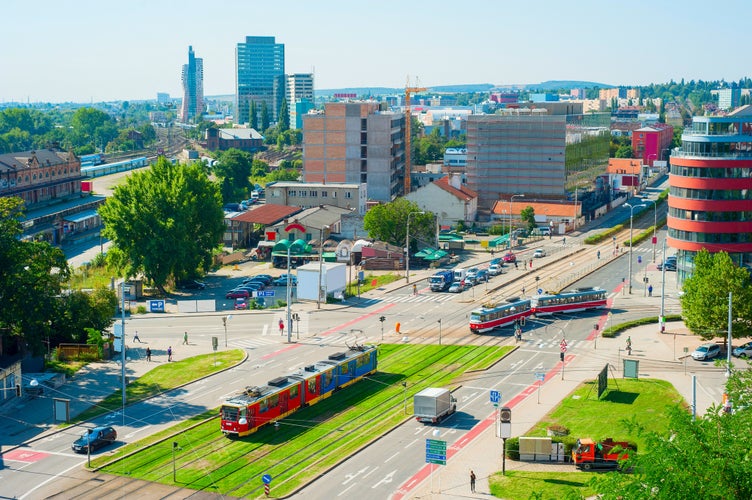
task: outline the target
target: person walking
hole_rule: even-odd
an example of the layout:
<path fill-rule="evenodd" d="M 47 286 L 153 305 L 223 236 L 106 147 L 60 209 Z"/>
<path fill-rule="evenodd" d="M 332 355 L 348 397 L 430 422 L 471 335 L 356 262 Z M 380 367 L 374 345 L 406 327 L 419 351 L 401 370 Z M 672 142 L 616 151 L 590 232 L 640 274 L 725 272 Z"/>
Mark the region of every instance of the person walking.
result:
<path fill-rule="evenodd" d="M 598 261 L 600 259 L 600 255 L 601 255 L 600 251 L 601 250 L 597 251 L 597 257 Z"/>
<path fill-rule="evenodd" d="M 151 351 L 149 347 L 147 347 L 146 350 L 146 358 L 147 362 L 151 362 Z"/>
<path fill-rule="evenodd" d="M 413 295 L 417 295 L 417 285 L 415 284 L 413 284 Z"/>
<path fill-rule="evenodd" d="M 167 351 L 168 357 L 168 362 L 171 362 L 172 360 L 172 350 L 171 346 L 169 346 Z"/>
<path fill-rule="evenodd" d="M 533 267 L 533 260 L 531 259 L 529 263 L 530 267 L 531 271 Z"/>
<path fill-rule="evenodd" d="M 652 297 L 653 287 L 652 285 L 649 285 L 648 290 L 648 294 L 651 298 Z"/>
<path fill-rule="evenodd" d="M 632 351 L 632 349 L 631 336 L 629 336 L 626 341 L 626 348 L 628 355 L 631 355 Z"/>
<path fill-rule="evenodd" d="M 518 269 L 518 263 L 515 259 L 514 263 L 515 269 Z"/>
<path fill-rule="evenodd" d="M 475 489 L 476 477 L 473 470 L 471 470 L 470 473 L 470 485 L 471 493 L 475 493 Z"/>
<path fill-rule="evenodd" d="M 143 343 L 142 342 L 139 337 L 137 331 L 135 331 L 133 339 L 134 344 L 137 340 L 139 343 Z"/>
<path fill-rule="evenodd" d="M 184 336 L 183 345 L 188 345 L 188 335 L 186 330 L 184 333 Z"/>
<path fill-rule="evenodd" d="M 280 317 L 278 325 L 279 324 L 280 335 L 284 335 L 284 323 L 282 319 Z"/>

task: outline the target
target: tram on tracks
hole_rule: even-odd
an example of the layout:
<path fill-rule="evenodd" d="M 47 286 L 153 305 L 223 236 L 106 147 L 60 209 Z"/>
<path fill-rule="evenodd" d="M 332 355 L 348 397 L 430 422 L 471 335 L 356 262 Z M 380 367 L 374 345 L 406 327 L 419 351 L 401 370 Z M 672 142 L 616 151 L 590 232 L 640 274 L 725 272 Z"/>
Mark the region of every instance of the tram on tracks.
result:
<path fill-rule="evenodd" d="M 574 290 L 558 294 L 542 295 L 538 295 L 531 298 L 533 313 L 537 316 L 542 316 L 562 312 L 575 312 L 584 311 L 589 309 L 604 308 L 607 304 L 607 294 L 605 290 L 597 287 L 589 287 L 585 288 L 578 288 Z"/>
<path fill-rule="evenodd" d="M 332 354 L 327 359 L 305 367 L 297 372 L 269 380 L 265 386 L 255 387 L 247 387 L 245 391 L 226 400 L 220 408 L 221 431 L 228 437 L 245 436 L 255 432 L 263 426 L 280 420 L 294 412 L 330 396 L 335 392 L 376 372 L 377 366 L 377 347 L 372 345 L 355 345 L 347 351 Z"/>
<path fill-rule="evenodd" d="M 481 308 L 473 310 L 470 314 L 470 330 L 474 333 L 483 333 L 501 327 L 521 321 L 532 314 L 531 303 L 531 299 L 522 299 L 518 297 L 507 298 L 504 303 L 490 303 L 484 304 Z"/>

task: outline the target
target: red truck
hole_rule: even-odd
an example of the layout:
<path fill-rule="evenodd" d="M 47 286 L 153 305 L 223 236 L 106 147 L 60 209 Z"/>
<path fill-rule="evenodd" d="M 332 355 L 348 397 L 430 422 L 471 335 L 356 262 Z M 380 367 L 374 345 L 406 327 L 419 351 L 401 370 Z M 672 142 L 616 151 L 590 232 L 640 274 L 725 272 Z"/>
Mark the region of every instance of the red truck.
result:
<path fill-rule="evenodd" d="M 629 455 L 629 451 L 632 447 L 628 442 L 618 442 L 614 441 L 610 438 L 600 442 L 596 442 L 589 438 L 578 439 L 575 447 L 572 451 L 572 459 L 576 466 L 584 470 L 599 469 L 616 469 L 621 461 L 627 459 Z"/>

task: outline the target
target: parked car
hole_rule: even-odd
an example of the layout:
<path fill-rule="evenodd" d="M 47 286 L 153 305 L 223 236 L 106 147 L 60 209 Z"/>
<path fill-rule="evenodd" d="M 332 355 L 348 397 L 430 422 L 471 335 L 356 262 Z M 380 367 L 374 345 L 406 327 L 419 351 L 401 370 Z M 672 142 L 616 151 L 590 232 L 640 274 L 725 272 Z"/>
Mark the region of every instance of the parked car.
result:
<path fill-rule="evenodd" d="M 505 262 L 512 263 L 516 262 L 516 255 L 512 252 L 507 252 L 503 257 L 503 261 Z"/>
<path fill-rule="evenodd" d="M 246 280 L 244 280 L 242 284 L 239 286 L 252 285 L 258 285 L 262 289 L 266 287 L 266 280 L 254 278 Z"/>
<path fill-rule="evenodd" d="M 466 279 L 474 280 L 476 277 L 479 270 L 477 267 L 473 267 L 469 269 L 468 269 L 466 273 Z"/>
<path fill-rule="evenodd" d="M 250 297 L 251 293 L 249 290 L 243 290 L 235 289 L 237 290 L 232 290 L 226 293 L 226 299 L 246 298 Z"/>
<path fill-rule="evenodd" d="M 196 280 L 186 280 L 178 283 L 177 285 L 179 289 L 192 290 L 202 290 L 206 288 L 206 283 Z"/>
<path fill-rule="evenodd" d="M 719 345 L 714 343 L 708 343 L 700 346 L 691 354 L 692 358 L 696 360 L 709 360 L 714 358 L 720 355 L 721 351 Z"/>
<path fill-rule="evenodd" d="M 267 286 L 271 285 L 274 279 L 271 275 L 265 274 L 260 274 L 254 276 L 250 278 L 250 280 L 255 281 L 260 281 L 262 282 Z"/>
<path fill-rule="evenodd" d="M 261 290 L 265 287 L 260 283 L 249 283 L 244 285 L 241 285 L 233 289 L 233 291 L 247 291 L 251 297 L 253 293 Z"/>
<path fill-rule="evenodd" d="M 97 449 L 103 447 L 116 441 L 117 437 L 117 432 L 112 426 L 101 426 L 85 430 L 80 437 L 73 442 L 72 446 L 72 450 L 77 453 L 88 453 Z"/>
<path fill-rule="evenodd" d="M 288 280 L 288 275 L 284 274 L 273 281 L 273 286 L 287 286 Z M 297 286 L 297 277 L 294 275 L 289 275 L 290 286 Z"/>
<path fill-rule="evenodd" d="M 747 358 L 752 357 L 752 342 L 748 342 L 733 349 L 732 354 L 734 356 Z"/>
<path fill-rule="evenodd" d="M 237 298 L 235 299 L 234 308 L 236 310 L 244 310 L 248 309 L 248 300 L 245 298 Z"/>
<path fill-rule="evenodd" d="M 477 272 L 476 277 L 476 282 L 480 283 L 481 282 L 488 282 L 490 276 L 489 271 L 485 269 L 482 269 Z"/>
<path fill-rule="evenodd" d="M 489 263 L 489 265 L 495 265 L 504 263 L 502 258 L 493 258 Z"/>
<path fill-rule="evenodd" d="M 540 248 L 539 248 L 534 251 L 533 256 L 535 258 L 541 258 L 546 256 L 546 252 L 544 249 Z"/>
<path fill-rule="evenodd" d="M 454 282 L 452 284 L 448 290 L 449 293 L 460 293 L 464 291 L 467 287 L 466 283 L 460 282 Z"/>
<path fill-rule="evenodd" d="M 495 276 L 501 274 L 502 274 L 502 268 L 501 264 L 493 264 L 488 267 L 488 272 L 491 276 Z"/>

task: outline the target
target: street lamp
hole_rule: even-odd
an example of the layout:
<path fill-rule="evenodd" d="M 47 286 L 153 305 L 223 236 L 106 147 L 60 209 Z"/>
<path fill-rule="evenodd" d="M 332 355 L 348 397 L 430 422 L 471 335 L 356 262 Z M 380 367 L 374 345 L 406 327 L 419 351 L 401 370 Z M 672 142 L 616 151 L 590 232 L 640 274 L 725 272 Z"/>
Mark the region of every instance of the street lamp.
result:
<path fill-rule="evenodd" d="M 442 322 L 441 318 L 438 319 L 439 329 L 439 345 L 441 345 L 442 323 Z"/>
<path fill-rule="evenodd" d="M 405 247 L 406 257 L 406 282 L 408 283 L 410 282 L 409 275 L 409 236 L 410 220 L 410 216 L 416 214 L 425 214 L 425 211 L 419 211 L 415 212 L 409 212 L 407 218 L 406 235 L 406 243 Z"/>
<path fill-rule="evenodd" d="M 317 305 L 317 309 L 320 309 L 321 301 L 322 276 L 323 268 L 323 233 L 324 229 L 330 229 L 330 226 L 326 225 L 318 229 L 320 230 L 319 246 L 319 265 L 318 282 Z M 289 275 L 288 277 L 288 289 L 289 287 Z"/>
<path fill-rule="evenodd" d="M 513 246 L 512 243 L 512 234 L 513 212 L 513 201 L 515 197 L 525 197 L 525 194 L 515 194 L 510 197 L 509 226 L 509 246 L 510 250 Z"/>
<path fill-rule="evenodd" d="M 232 315 L 227 315 L 222 317 L 223 324 L 224 328 L 225 338 L 225 347 L 228 347 L 227 327 L 227 321 L 232 318 Z"/>
<path fill-rule="evenodd" d="M 630 241 L 629 264 L 629 274 L 628 278 L 629 282 L 628 289 L 629 294 L 632 294 L 632 272 L 633 238 L 633 209 L 640 207 L 647 207 L 643 204 L 633 206 L 628 203 L 623 203 L 630 208 Z"/>
<path fill-rule="evenodd" d="M 657 242 L 656 237 L 657 215 L 657 202 L 651 199 L 645 198 L 644 201 L 653 203 L 654 207 L 654 217 L 653 234 L 652 238 L 653 252 L 653 263 L 657 262 L 656 261 L 656 244 Z"/>

